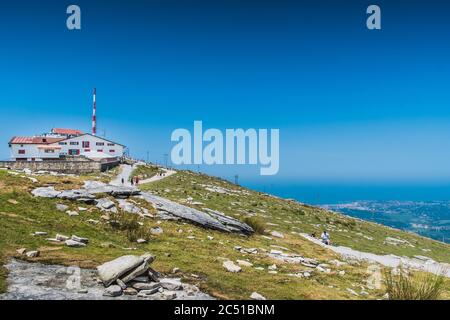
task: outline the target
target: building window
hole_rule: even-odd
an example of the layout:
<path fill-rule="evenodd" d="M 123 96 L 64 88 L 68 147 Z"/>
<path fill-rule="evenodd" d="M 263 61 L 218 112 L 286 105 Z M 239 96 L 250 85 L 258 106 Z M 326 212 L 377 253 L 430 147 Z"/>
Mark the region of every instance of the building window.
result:
<path fill-rule="evenodd" d="M 18 149 L 18 154 L 25 154 L 25 150 L 23 149 L 19 150 Z"/>
<path fill-rule="evenodd" d="M 69 155 L 79 155 L 80 151 L 79 149 L 69 149 L 68 152 Z"/>
<path fill-rule="evenodd" d="M 43 152 L 48 153 L 55 153 L 55 150 L 53 149 L 45 149 L 45 151 Z"/>
<path fill-rule="evenodd" d="M 79 142 L 73 141 L 69 143 L 71 144 L 69 145 L 79 145 Z"/>
<path fill-rule="evenodd" d="M 104 142 L 96 142 L 96 146 L 104 146 Z"/>
<path fill-rule="evenodd" d="M 114 143 L 109 143 L 106 145 L 110 146 L 114 146 Z"/>
<path fill-rule="evenodd" d="M 109 152 L 111 153 L 115 153 L 115 150 L 114 149 L 110 149 Z"/>
<path fill-rule="evenodd" d="M 67 145 L 67 142 L 59 142 L 59 145 Z"/>
<path fill-rule="evenodd" d="M 103 149 L 98 149 L 97 152 L 103 152 Z"/>
<path fill-rule="evenodd" d="M 89 148 L 90 146 L 90 142 L 88 141 L 83 141 L 82 143 L 82 147 L 85 148 Z"/>
<path fill-rule="evenodd" d="M 92 150 L 88 149 L 84 149 L 84 152 L 90 152 Z"/>

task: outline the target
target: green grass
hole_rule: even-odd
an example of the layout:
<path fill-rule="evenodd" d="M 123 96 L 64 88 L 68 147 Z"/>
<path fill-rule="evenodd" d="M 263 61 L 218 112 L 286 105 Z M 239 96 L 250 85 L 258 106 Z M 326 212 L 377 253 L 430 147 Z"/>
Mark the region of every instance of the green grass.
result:
<path fill-rule="evenodd" d="M 330 230 L 334 241 L 358 249 L 377 252 L 384 250 L 399 254 L 420 254 L 421 247 L 433 250 L 426 254 L 437 260 L 450 262 L 449 246 L 430 240 L 377 225 L 359 221 L 312 207 L 250 191 L 218 179 L 183 171 L 157 182 L 141 187 L 186 205 L 188 196 L 203 204 L 194 206 L 199 209 L 206 207 L 223 212 L 238 219 L 254 221 L 259 231 L 263 232 L 265 228 L 282 232 L 286 238 L 269 240 L 258 233 L 249 237 L 244 237 L 201 228 L 182 221 L 163 221 L 148 218 L 138 220 L 144 224 L 138 232 L 147 232 L 148 244 L 138 244 L 132 241 L 135 237 L 130 237 L 129 230 L 136 227 L 135 221 L 130 222 L 131 228 L 116 228 L 105 222 L 94 225 L 87 223 L 88 219 L 100 220 L 103 213 L 93 206 L 57 200 L 31 197 L 30 192 L 36 186 L 29 179 L 11 175 L 4 171 L 0 171 L 0 258 L 4 264 L 9 256 L 17 256 L 16 250 L 22 247 L 41 250 L 41 256 L 30 260 L 93 268 L 103 262 L 125 254 L 139 254 L 148 251 L 158 257 L 152 266 L 157 270 L 168 275 L 174 267 L 180 268 L 183 280 L 199 285 L 202 289 L 218 298 L 227 299 L 247 299 L 254 290 L 270 299 L 354 299 L 361 298 L 374 299 L 383 297 L 384 290 L 367 290 L 370 295 L 356 297 L 347 292 L 348 287 L 357 291 L 366 285 L 368 275 L 366 264 L 346 265 L 338 268 L 330 264 L 331 274 L 314 273 L 310 279 L 291 277 L 288 273 L 295 273 L 308 269 L 300 265 L 283 264 L 268 258 L 262 250 L 276 249 L 273 245 L 284 247 L 292 251 L 327 264 L 332 259 L 341 259 L 337 255 L 302 238 L 297 232 L 318 232 L 325 227 Z M 83 248 L 69 248 L 32 235 L 36 231 L 47 231 L 50 237 L 57 233 L 68 235 L 76 234 L 90 239 L 88 246 Z M 82 185 L 84 179 L 110 179 L 104 175 L 68 178 L 40 177 L 38 185 L 54 184 L 56 188 L 69 188 Z M 223 259 L 251 261 L 256 266 L 266 267 L 265 272 L 251 267 L 244 267 L 240 274 L 229 273 L 222 267 Z M 416 248 L 403 248 L 380 245 L 386 235 L 403 238 L 416 244 Z M 55 209 L 55 203 L 65 203 L 75 210 L 77 206 L 87 207 L 88 211 L 80 212 L 80 216 L 71 217 Z M 233 248 L 238 245 L 247 248 L 254 247 L 260 252 L 255 255 L 243 254 Z M 152 235 L 147 231 L 157 225 L 165 231 L 160 235 Z M 268 274 L 267 267 L 275 263 L 278 267 L 278 274 Z M 0 290 L 5 290 L 5 274 L 0 268 Z M 372 236 L 375 243 L 356 235 L 359 231 Z M 215 193 L 210 188 L 222 188 L 230 194 Z M 154 208 L 137 199 L 133 199 L 141 205 L 147 205 L 147 209 L 154 213 Z M 447 297 L 450 290 L 446 280 L 443 298 Z M 347 234 L 360 240 L 351 242 Z M 346 271 L 343 277 L 336 273 L 341 270 Z M 129 247 L 137 248 L 130 252 Z M 196 239 L 187 239 L 192 235 Z M 114 246 L 105 246 L 108 242 Z M 337 226 L 335 230 L 329 226 Z M 266 223 L 278 224 L 273 226 Z"/>

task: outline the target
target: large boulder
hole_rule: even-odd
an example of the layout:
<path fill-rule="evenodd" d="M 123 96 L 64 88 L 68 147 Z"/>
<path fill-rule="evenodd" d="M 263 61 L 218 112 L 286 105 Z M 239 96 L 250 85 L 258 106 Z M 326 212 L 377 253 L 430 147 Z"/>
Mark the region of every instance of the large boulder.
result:
<path fill-rule="evenodd" d="M 134 269 L 140 265 L 144 262 L 144 258 L 140 256 L 130 255 L 125 255 L 127 256 L 122 256 L 111 261 L 105 263 L 97 267 L 98 274 L 100 279 L 106 287 L 114 282 L 120 277 L 130 271 Z"/>
<path fill-rule="evenodd" d="M 150 264 L 154 261 L 154 257 L 152 256 L 146 256 L 148 257 L 144 257 L 144 259 L 143 263 L 138 266 L 128 273 L 123 276 L 121 276 L 121 280 L 125 283 L 126 283 L 132 280 L 148 271 L 149 267 L 149 263 Z"/>
<path fill-rule="evenodd" d="M 55 198 L 62 192 L 54 190 L 54 187 L 41 187 L 34 189 L 32 192 L 33 195 L 37 197 L 51 198 Z"/>
<path fill-rule="evenodd" d="M 245 234 L 249 234 L 253 233 L 253 229 L 246 224 L 218 212 L 210 210 L 208 213 L 189 207 L 177 203 L 172 201 L 143 191 L 139 197 L 154 205 L 158 211 L 162 211 L 166 212 L 170 215 L 201 225 L 203 227 L 228 232 L 235 232 Z"/>

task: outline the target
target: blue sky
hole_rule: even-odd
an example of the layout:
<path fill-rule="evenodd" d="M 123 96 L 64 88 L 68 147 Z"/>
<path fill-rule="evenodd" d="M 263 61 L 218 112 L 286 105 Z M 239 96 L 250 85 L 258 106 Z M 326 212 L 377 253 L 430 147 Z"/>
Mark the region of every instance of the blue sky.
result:
<path fill-rule="evenodd" d="M 70 127 L 90 131 L 91 89 L 97 87 L 99 133 L 128 145 L 133 156 L 145 158 L 148 150 L 151 160 L 161 162 L 172 146 L 170 135 L 175 128 L 192 128 L 193 120 L 202 120 L 205 128 L 279 128 L 281 146 L 279 175 L 261 179 L 258 167 L 201 166 L 201 170 L 230 179 L 237 173 L 244 180 L 285 181 L 390 183 L 431 181 L 450 182 L 450 90 L 449 86 L 450 62 L 450 22 L 447 17 L 449 6 L 438 1 L 377 1 L 382 10 L 382 31 L 370 31 L 365 28 L 367 1 L 125 1 L 19 1 L 0 5 L 0 109 L 3 119 L 0 135 L 0 158 L 8 158 L 7 142 L 12 135 L 33 135 L 54 127 Z M 82 31 L 70 31 L 65 28 L 66 6 L 77 3 L 82 9 Z"/>

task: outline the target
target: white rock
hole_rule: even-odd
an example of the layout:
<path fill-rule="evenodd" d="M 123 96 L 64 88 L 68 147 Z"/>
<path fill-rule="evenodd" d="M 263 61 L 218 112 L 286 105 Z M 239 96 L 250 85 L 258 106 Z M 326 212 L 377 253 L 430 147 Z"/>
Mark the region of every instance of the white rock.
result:
<path fill-rule="evenodd" d="M 80 214 L 77 212 L 72 210 L 69 210 L 65 212 L 70 216 L 77 216 Z"/>
<path fill-rule="evenodd" d="M 38 251 L 29 251 L 25 253 L 27 257 L 34 258 L 34 257 L 38 257 L 40 254 L 40 252 Z"/>
<path fill-rule="evenodd" d="M 241 266 L 249 267 L 253 266 L 253 264 L 245 260 L 236 260 L 237 263 Z"/>
<path fill-rule="evenodd" d="M 240 266 L 235 265 L 233 261 L 228 261 L 230 260 L 223 262 L 223 267 L 228 270 L 227 271 L 235 273 L 240 272 L 242 270 Z"/>
<path fill-rule="evenodd" d="M 250 299 L 255 300 L 266 300 L 266 298 L 260 294 L 256 292 L 254 292 L 250 295 Z"/>
<path fill-rule="evenodd" d="M 284 235 L 281 233 L 277 231 L 271 231 L 270 234 L 274 237 L 280 238 L 284 238 Z"/>
<path fill-rule="evenodd" d="M 56 234 L 55 239 L 59 241 L 64 241 L 69 240 L 69 237 L 64 235 L 58 234 Z"/>
<path fill-rule="evenodd" d="M 64 212 L 68 210 L 69 208 L 69 206 L 62 204 L 56 204 L 56 209 L 62 212 Z"/>
<path fill-rule="evenodd" d="M 274 263 L 272 266 L 271 264 L 268 268 L 268 270 L 277 270 L 277 267 Z"/>
<path fill-rule="evenodd" d="M 85 243 L 83 244 L 87 244 L 90 241 L 86 238 L 81 237 L 74 235 L 72 235 L 71 240 L 78 242 Z"/>

